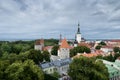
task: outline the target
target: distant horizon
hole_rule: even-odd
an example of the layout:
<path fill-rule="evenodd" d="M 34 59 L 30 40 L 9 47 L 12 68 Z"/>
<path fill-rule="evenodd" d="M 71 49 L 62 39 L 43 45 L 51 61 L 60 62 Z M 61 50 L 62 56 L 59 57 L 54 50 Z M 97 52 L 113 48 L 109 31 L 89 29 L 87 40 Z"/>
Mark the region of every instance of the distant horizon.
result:
<path fill-rule="evenodd" d="M 0 41 L 30 41 L 40 39 L 54 39 L 59 40 L 59 38 L 38 38 L 34 39 L 0 39 Z M 119 38 L 113 39 L 106 39 L 108 38 L 104 39 L 106 38 L 103 38 L 99 39 L 85 39 L 88 41 L 93 41 L 97 40 L 95 41 L 100 40 L 120 40 Z M 69 39 L 65 38 L 68 40 L 76 40 L 74 39 Z"/>

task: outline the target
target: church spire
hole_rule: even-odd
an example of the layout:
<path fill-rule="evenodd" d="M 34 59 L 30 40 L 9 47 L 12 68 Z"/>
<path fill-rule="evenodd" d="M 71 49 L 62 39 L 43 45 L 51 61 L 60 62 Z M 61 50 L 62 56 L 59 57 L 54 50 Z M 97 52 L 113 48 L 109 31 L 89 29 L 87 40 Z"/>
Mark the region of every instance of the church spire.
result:
<path fill-rule="evenodd" d="M 78 27 L 77 34 L 80 34 L 80 24 L 78 22 Z"/>

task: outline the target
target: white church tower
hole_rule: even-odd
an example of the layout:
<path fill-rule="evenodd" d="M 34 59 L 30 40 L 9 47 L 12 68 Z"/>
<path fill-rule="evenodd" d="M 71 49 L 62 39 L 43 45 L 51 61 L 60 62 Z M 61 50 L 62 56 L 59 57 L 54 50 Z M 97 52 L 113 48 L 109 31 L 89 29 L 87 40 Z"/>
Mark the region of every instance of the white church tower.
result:
<path fill-rule="evenodd" d="M 63 39 L 59 48 L 58 53 L 59 58 L 62 59 L 70 58 L 70 54 L 69 56 L 70 52 L 70 48 L 68 44 L 66 39 Z"/>
<path fill-rule="evenodd" d="M 78 22 L 78 28 L 77 32 L 76 37 L 77 42 L 80 43 L 82 38 L 80 31 L 80 26 Z"/>

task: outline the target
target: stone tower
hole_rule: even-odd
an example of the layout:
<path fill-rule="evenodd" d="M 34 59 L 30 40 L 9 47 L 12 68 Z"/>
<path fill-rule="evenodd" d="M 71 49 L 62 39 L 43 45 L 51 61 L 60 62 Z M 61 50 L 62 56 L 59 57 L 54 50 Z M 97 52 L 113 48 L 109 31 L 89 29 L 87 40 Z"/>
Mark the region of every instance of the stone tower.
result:
<path fill-rule="evenodd" d="M 58 55 L 60 58 L 61 59 L 71 58 L 70 57 L 70 46 L 68 44 L 66 39 L 63 39 L 60 46 L 58 51 Z"/>

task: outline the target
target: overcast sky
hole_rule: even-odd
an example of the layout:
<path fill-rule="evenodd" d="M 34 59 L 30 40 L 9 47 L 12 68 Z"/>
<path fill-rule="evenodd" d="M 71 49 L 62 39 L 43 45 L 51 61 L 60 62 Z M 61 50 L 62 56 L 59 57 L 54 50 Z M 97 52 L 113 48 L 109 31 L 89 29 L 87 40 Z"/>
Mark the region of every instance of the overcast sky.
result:
<path fill-rule="evenodd" d="M 79 21 L 80 24 L 80 29 L 83 37 L 87 39 L 96 39 L 100 38 L 104 39 L 109 38 L 107 39 L 115 38 L 119 39 L 120 37 L 120 0 L 0 0 L 0 39 L 28 39 L 47 38 L 59 38 L 59 36 L 61 33 L 63 37 L 70 38 L 74 38 L 75 34 L 77 30 L 77 25 Z"/>

